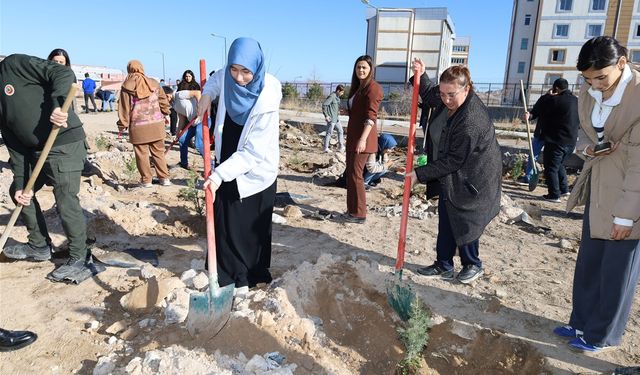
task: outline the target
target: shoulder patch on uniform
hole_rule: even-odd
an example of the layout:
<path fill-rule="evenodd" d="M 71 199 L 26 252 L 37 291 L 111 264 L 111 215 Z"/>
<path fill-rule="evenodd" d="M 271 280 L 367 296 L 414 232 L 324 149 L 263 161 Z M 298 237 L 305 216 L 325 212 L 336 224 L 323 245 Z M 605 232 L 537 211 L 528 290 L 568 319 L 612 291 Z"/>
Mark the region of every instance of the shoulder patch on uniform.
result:
<path fill-rule="evenodd" d="M 4 92 L 7 96 L 11 96 L 13 95 L 15 91 L 14 87 L 10 84 L 6 84 L 4 88 Z"/>

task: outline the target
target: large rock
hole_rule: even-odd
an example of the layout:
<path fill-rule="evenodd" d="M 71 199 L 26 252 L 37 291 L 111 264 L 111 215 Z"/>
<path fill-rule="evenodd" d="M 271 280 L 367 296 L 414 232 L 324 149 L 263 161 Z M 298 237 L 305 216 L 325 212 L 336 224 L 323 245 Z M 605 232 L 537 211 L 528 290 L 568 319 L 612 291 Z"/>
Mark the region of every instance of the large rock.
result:
<path fill-rule="evenodd" d="M 159 280 L 155 277 L 153 277 L 144 284 L 134 289 L 120 299 L 121 306 L 126 310 L 132 312 L 143 310 L 148 310 L 153 308 L 162 306 L 164 300 L 173 290 L 186 287 L 185 285 L 181 280 L 176 277 Z"/>

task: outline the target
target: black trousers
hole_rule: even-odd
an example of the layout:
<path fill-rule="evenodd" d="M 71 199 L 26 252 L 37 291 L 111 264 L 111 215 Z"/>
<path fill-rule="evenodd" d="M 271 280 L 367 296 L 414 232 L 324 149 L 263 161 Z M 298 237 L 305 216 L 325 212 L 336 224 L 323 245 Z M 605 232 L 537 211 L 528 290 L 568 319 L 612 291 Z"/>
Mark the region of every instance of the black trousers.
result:
<path fill-rule="evenodd" d="M 615 346 L 620 344 L 627 323 L 640 273 L 640 245 L 638 240 L 625 240 L 621 241 L 594 239 L 590 236 L 588 203 L 584 215 L 581 243 L 576 263 L 573 287 L 573 307 L 569 323 L 572 327 L 584 332 L 584 339 L 590 344 L 600 346 Z"/>
<path fill-rule="evenodd" d="M 543 154 L 544 160 L 544 173 L 548 190 L 548 194 L 553 198 L 558 198 L 562 194 L 569 192 L 568 186 L 568 182 L 565 168 L 563 164 L 564 160 L 572 153 L 575 146 L 573 145 L 562 145 L 546 142 L 545 142 Z"/>
<path fill-rule="evenodd" d="M 453 259 L 456 253 L 456 248 L 458 249 L 462 265 L 475 265 L 482 268 L 482 263 L 479 257 L 479 239 L 457 247 L 447 212 L 445 200 L 441 197 L 438 203 L 438 214 L 439 218 L 437 242 L 436 247 L 437 255 L 437 259 L 436 263 L 445 269 L 450 270 L 454 268 L 454 264 Z"/>
<path fill-rule="evenodd" d="M 264 190 L 251 196 L 240 199 L 238 194 L 236 180 L 229 182 L 224 182 L 217 191 L 214 206 L 217 255 L 217 263 L 218 279 L 220 287 L 235 283 L 235 287 L 247 286 L 252 287 L 259 283 L 270 283 L 272 279 L 269 269 L 271 261 L 272 214 L 275 201 L 276 187 L 276 182 Z"/>

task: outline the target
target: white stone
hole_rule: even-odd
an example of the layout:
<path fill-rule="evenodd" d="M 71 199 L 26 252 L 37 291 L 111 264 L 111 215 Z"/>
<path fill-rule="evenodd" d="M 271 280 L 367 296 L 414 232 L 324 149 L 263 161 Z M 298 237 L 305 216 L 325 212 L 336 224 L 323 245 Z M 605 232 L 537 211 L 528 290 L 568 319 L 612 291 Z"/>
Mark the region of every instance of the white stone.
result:
<path fill-rule="evenodd" d="M 258 355 L 254 355 L 245 366 L 245 370 L 251 373 L 257 374 L 265 372 L 269 370 L 269 365 L 267 361 L 262 357 Z"/>
<path fill-rule="evenodd" d="M 573 245 L 572 244 L 569 240 L 565 239 L 561 239 L 559 243 L 559 246 L 563 249 L 569 249 L 567 250 L 573 249 Z"/>
<path fill-rule="evenodd" d="M 150 264 L 145 264 L 141 266 L 140 271 L 141 277 L 142 279 L 146 280 L 159 275 L 159 271 L 152 265 Z"/>
<path fill-rule="evenodd" d="M 287 220 L 283 217 L 275 213 L 272 213 L 272 223 L 281 224 L 286 224 Z"/>
<path fill-rule="evenodd" d="M 111 354 L 107 356 L 100 357 L 92 373 L 94 375 L 109 375 L 113 373 L 116 367 L 116 357 L 115 359 L 116 354 Z"/>
<path fill-rule="evenodd" d="M 97 330 L 99 327 L 99 322 L 95 320 L 88 322 L 85 323 L 85 328 L 88 330 Z"/>
<path fill-rule="evenodd" d="M 496 289 L 495 292 L 496 297 L 501 298 L 506 298 L 508 296 L 507 292 L 501 289 Z"/>
<path fill-rule="evenodd" d="M 199 274 L 194 277 L 193 276 L 192 283 L 194 288 L 198 290 L 202 290 L 204 288 L 209 285 L 209 278 L 206 272 L 200 272 Z"/>
<path fill-rule="evenodd" d="M 193 285 L 193 278 L 197 275 L 197 271 L 193 269 L 190 269 L 184 272 L 183 272 L 180 278 L 183 283 L 188 287 L 192 287 Z"/>
<path fill-rule="evenodd" d="M 113 345 L 117 343 L 118 339 L 116 336 L 110 336 L 108 340 L 107 341 L 107 342 L 109 345 Z"/>
<path fill-rule="evenodd" d="M 136 203 L 136 206 L 140 208 L 145 208 L 149 206 L 149 203 L 145 201 L 140 201 Z"/>
<path fill-rule="evenodd" d="M 167 305 L 164 311 L 165 317 L 164 322 L 168 324 L 179 323 L 184 322 L 188 314 L 189 308 L 190 293 L 188 289 L 184 288 L 177 289 L 170 293 L 165 300 Z"/>

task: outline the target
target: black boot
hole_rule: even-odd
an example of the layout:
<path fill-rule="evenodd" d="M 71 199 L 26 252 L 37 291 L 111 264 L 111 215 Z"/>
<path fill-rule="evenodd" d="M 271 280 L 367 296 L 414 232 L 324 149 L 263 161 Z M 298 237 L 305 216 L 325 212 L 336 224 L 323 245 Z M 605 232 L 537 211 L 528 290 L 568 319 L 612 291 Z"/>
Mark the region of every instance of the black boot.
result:
<path fill-rule="evenodd" d="M 12 331 L 0 329 L 0 352 L 4 352 L 9 351 L 16 350 L 21 348 L 27 346 L 32 343 L 37 339 L 37 335 L 35 333 L 28 331 Z"/>

